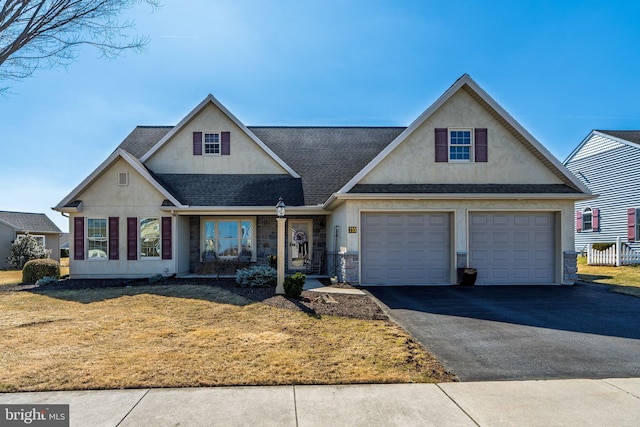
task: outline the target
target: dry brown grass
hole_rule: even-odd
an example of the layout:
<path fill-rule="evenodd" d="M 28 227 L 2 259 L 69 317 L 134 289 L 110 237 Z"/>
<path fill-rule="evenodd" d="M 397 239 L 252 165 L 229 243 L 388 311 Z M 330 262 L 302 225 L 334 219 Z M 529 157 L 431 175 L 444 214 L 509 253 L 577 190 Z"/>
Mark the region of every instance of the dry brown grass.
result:
<path fill-rule="evenodd" d="M 381 383 L 449 381 L 454 378 L 404 331 L 388 321 L 376 321 L 327 316 L 320 317 L 252 302 L 223 289 L 207 286 L 164 286 L 0 293 L 0 391 L 17 391 L 242 385 Z"/>
<path fill-rule="evenodd" d="M 578 257 L 578 276 L 580 280 L 593 283 L 610 285 L 615 286 L 610 290 L 613 292 L 640 297 L 640 266 L 636 265 L 615 267 L 616 266 L 594 266 L 586 264 L 586 257 Z"/>
<path fill-rule="evenodd" d="M 22 282 L 22 270 L 0 270 L 0 285 L 16 285 Z M 62 277 L 69 274 L 69 258 L 62 258 L 60 261 L 60 276 Z"/>

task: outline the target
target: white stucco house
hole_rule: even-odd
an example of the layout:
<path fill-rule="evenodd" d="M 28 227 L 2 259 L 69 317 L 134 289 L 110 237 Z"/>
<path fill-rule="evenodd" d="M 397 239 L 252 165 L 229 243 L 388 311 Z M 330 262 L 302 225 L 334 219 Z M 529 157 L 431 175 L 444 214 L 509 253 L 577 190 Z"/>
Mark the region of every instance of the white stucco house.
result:
<path fill-rule="evenodd" d="M 302 270 L 315 252 L 324 254 L 323 272 L 356 284 L 370 285 L 455 284 L 461 267 L 477 268 L 477 284 L 572 284 L 575 278 L 574 202 L 591 197 L 591 192 L 472 79 L 465 74 L 407 127 L 247 127 L 210 94 L 175 126 L 137 127 L 103 163 L 53 209 L 70 215 L 70 274 L 72 278 L 147 277 L 155 274 L 178 275 L 196 272 L 203 261 L 243 258 L 248 262 L 266 265 L 268 256 L 277 254 L 275 205 L 281 196 L 287 206 L 287 271 Z"/>

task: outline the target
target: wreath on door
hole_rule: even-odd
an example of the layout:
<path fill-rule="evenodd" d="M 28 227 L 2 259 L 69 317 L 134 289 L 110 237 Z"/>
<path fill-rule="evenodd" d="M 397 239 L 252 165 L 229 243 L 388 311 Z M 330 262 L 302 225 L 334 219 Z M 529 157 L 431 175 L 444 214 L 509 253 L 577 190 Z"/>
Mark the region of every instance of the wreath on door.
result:
<path fill-rule="evenodd" d="M 308 253 L 308 247 L 307 238 L 305 232 L 301 231 L 294 231 L 292 239 L 295 244 L 297 244 L 298 248 L 298 252 L 299 256 L 306 256 Z"/>

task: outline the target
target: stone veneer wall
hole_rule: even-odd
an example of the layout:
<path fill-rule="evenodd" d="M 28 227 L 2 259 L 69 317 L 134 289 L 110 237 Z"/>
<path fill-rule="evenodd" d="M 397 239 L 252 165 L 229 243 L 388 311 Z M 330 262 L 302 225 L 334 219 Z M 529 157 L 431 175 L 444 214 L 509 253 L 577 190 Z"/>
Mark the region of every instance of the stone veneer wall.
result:
<path fill-rule="evenodd" d="M 562 284 L 574 284 L 577 279 L 577 258 L 578 252 L 565 251 L 563 254 L 563 271 Z"/>

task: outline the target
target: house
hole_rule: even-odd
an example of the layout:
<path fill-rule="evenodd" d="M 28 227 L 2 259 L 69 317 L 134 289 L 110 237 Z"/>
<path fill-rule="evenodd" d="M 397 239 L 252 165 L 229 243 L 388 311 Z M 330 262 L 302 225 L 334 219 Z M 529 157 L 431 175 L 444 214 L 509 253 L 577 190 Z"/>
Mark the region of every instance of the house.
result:
<path fill-rule="evenodd" d="M 11 212 L 9 211 L 0 211 L 0 268 L 5 269 L 14 267 L 7 262 L 7 257 L 9 257 L 11 252 L 11 246 L 17 237 L 19 238 L 27 233 L 36 238 L 39 243 L 47 249 L 51 250 L 51 258 L 60 261 L 59 243 L 59 239 L 62 232 L 45 214 L 37 213 Z"/>
<path fill-rule="evenodd" d="M 574 202 L 591 196 L 589 190 L 474 81 L 465 73 L 408 127 L 247 127 L 210 94 L 175 126 L 136 127 L 107 159 L 54 208 L 70 216 L 70 274 L 72 278 L 147 277 L 156 274 L 179 275 L 197 272 L 203 262 L 239 258 L 262 265 L 277 251 L 276 203 L 282 196 L 287 206 L 287 273 L 303 270 L 316 251 L 325 255 L 324 272 L 355 284 L 456 284 L 460 267 L 477 268 L 477 284 L 572 284 L 576 273 L 573 226 Z"/>
<path fill-rule="evenodd" d="M 593 130 L 573 151 L 564 162 L 565 166 L 585 184 L 598 197 L 594 199 L 576 201 L 575 210 L 575 242 L 577 251 L 584 251 L 589 243 L 612 243 L 619 237 L 635 249 L 640 249 L 640 183 L 637 178 L 640 173 L 640 130 Z"/>

